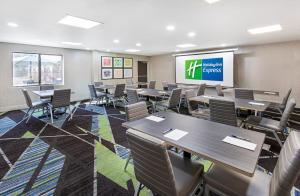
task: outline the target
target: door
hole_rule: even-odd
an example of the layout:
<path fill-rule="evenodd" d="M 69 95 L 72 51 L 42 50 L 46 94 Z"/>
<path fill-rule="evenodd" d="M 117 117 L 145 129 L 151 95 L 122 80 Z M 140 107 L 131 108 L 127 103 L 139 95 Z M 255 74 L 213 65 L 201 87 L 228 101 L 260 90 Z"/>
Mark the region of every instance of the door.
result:
<path fill-rule="evenodd" d="M 138 61 L 138 82 L 147 82 L 147 62 L 143 61 Z"/>

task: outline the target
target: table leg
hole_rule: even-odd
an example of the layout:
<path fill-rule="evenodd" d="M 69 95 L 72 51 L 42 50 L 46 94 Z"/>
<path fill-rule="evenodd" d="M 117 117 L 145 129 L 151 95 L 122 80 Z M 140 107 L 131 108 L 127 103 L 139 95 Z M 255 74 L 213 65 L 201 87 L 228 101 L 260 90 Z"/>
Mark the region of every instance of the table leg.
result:
<path fill-rule="evenodd" d="M 183 153 L 183 157 L 189 159 L 191 159 L 191 153 L 184 151 Z"/>

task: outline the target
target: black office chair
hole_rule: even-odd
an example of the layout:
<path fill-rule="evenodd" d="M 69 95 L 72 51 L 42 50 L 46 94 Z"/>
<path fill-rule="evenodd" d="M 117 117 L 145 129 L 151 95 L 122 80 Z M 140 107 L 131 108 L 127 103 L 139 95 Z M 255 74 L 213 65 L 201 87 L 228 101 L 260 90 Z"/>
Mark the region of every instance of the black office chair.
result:
<path fill-rule="evenodd" d="M 145 186 L 151 190 L 154 194 L 168 196 L 185 196 L 192 195 L 200 184 L 203 172 L 203 166 L 198 162 L 183 158 L 183 157 L 173 152 L 167 150 L 167 144 L 160 140 L 149 135 L 131 129 L 126 132 L 127 139 L 132 153 L 135 175 L 140 184 L 138 189 L 135 195 L 139 195 L 140 190 Z"/>
<path fill-rule="evenodd" d="M 210 116 L 210 120 L 215 122 L 224 124 L 232 126 L 237 126 L 237 117 L 235 107 L 235 103 L 231 101 L 219 100 L 215 99 L 211 99 L 209 100 Z"/>
<path fill-rule="evenodd" d="M 43 84 L 45 85 L 40 85 L 40 91 L 53 90 L 54 90 L 54 85 L 48 84 Z M 51 99 L 51 97 L 47 96 L 49 97 L 45 96 L 41 96 L 43 97 L 40 97 L 41 101 L 50 101 Z"/>
<path fill-rule="evenodd" d="M 124 90 L 125 92 L 125 84 L 117 84 L 115 90 L 113 94 L 107 94 L 107 96 L 109 100 L 109 101 L 113 102 L 114 109 L 116 105 L 114 104 L 119 101 L 120 101 L 125 104 L 125 98 L 124 100 L 125 95 Z"/>
<path fill-rule="evenodd" d="M 70 114 L 71 113 L 70 102 L 71 93 L 71 89 L 63 89 L 59 90 L 54 90 L 54 92 L 52 100 L 48 105 L 49 105 L 50 114 L 51 116 L 51 121 L 53 125 L 53 113 L 55 109 L 60 108 L 65 108 L 65 110 L 69 109 Z"/>
<path fill-rule="evenodd" d="M 91 84 L 92 85 L 88 85 L 89 90 L 90 94 L 90 101 L 89 105 L 91 105 L 92 101 L 96 101 L 96 105 L 101 103 L 101 101 L 102 101 L 106 98 L 106 94 L 101 92 L 97 92 L 95 86 Z"/>
<path fill-rule="evenodd" d="M 206 84 L 204 83 L 200 85 L 198 89 L 197 96 L 200 96 L 205 94 Z"/>
<path fill-rule="evenodd" d="M 236 88 L 235 91 L 235 98 L 243 99 L 254 100 L 254 92 L 253 90 L 245 89 L 240 89 Z"/>

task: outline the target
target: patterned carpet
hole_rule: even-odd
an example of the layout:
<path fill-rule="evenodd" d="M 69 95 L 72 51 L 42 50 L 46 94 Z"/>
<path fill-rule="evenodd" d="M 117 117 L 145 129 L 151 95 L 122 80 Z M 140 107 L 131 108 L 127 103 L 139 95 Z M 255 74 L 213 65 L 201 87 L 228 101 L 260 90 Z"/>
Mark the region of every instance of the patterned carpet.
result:
<path fill-rule="evenodd" d="M 49 124 L 49 118 L 39 119 L 40 113 L 35 114 L 26 125 L 23 119 L 24 111 L 15 111 L 4 113 L 0 117 L 0 195 L 110 195 L 133 195 L 137 184 L 133 169 L 133 165 L 129 164 L 127 171 L 123 171 L 129 151 L 125 135 L 126 129 L 121 126 L 125 119 L 125 115 L 122 109 L 115 109 L 111 107 L 104 107 L 92 105 L 81 104 L 75 114 L 73 119 L 69 121 L 67 114 L 59 116 L 55 120 L 54 125 Z M 262 160 L 259 164 L 271 172 L 277 160 Z M 193 158 L 203 163 L 206 170 L 211 163 L 193 156 Z M 148 195 L 149 190 L 143 189 L 140 195 Z"/>

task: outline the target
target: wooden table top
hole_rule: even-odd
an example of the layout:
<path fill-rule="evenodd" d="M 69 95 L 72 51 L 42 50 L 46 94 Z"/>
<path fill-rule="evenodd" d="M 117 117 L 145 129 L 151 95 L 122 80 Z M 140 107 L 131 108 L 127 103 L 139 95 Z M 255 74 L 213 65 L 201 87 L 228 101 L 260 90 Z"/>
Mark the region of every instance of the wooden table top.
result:
<path fill-rule="evenodd" d="M 54 94 L 54 90 L 44 90 L 40 91 L 33 91 L 31 92 L 38 96 L 43 97 L 52 97 Z M 76 92 L 72 91 L 71 90 L 71 94 L 73 94 Z"/>
<path fill-rule="evenodd" d="M 54 90 L 45 90 L 41 91 L 32 91 L 33 93 L 41 97 L 49 97 L 53 96 L 54 92 Z"/>
<path fill-rule="evenodd" d="M 168 92 L 162 90 L 152 89 L 144 88 L 140 88 L 142 89 L 136 89 L 138 94 L 144 96 L 154 97 L 158 97 L 163 96 L 168 94 Z"/>
<path fill-rule="evenodd" d="M 253 90 L 254 92 L 254 94 L 271 95 L 269 96 L 279 96 L 279 92 L 278 91 L 274 91 L 270 90 L 271 91 L 265 90 L 259 90 L 247 89 L 249 90 Z M 221 90 L 225 93 L 234 93 L 234 88 L 228 88 L 226 89 Z"/>
<path fill-rule="evenodd" d="M 203 96 L 197 96 L 189 99 L 190 101 L 199 102 L 209 103 L 209 99 L 218 99 L 227 101 L 231 101 L 235 102 L 235 106 L 236 108 L 247 109 L 262 112 L 260 111 L 265 111 L 270 104 L 270 102 L 253 100 L 244 99 L 240 99 L 231 97 L 213 96 L 205 95 L 201 95 Z M 264 104 L 262 105 L 255 105 L 255 103 L 260 104 Z"/>
<path fill-rule="evenodd" d="M 173 146 L 180 148 L 187 152 L 194 154 L 212 161 L 216 164 L 233 169 L 246 175 L 251 176 L 254 174 L 257 163 L 265 138 L 265 134 L 252 131 L 222 124 L 175 113 L 167 112 L 160 112 L 155 115 L 162 116 L 166 119 L 160 122 L 155 122 L 144 118 L 139 120 L 123 123 L 123 127 L 134 129 L 160 139 Z M 222 141 L 226 136 L 230 136 L 233 135 L 249 139 L 254 143 L 257 144 L 255 151 L 252 151 L 229 144 Z M 180 129 L 189 133 L 177 141 L 164 137 L 163 131 L 171 129 Z"/>

